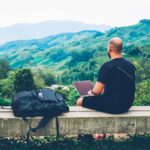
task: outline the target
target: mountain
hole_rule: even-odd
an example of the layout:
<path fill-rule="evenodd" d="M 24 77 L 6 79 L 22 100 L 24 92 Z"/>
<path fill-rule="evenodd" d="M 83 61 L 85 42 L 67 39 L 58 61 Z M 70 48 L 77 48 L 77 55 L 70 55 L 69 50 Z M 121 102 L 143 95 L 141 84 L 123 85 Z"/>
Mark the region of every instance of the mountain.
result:
<path fill-rule="evenodd" d="M 108 31 L 107 34 L 106 33 L 102 39 L 102 40 L 106 41 L 110 39 L 112 37 L 119 36 L 127 45 L 132 44 L 136 44 L 137 46 L 144 45 L 150 45 L 149 40 L 150 42 L 150 20 L 148 19 L 142 19 L 144 20 L 140 20 L 139 23 L 131 26 L 122 27 L 114 28 Z"/>
<path fill-rule="evenodd" d="M 106 60 L 107 57 L 106 52 L 107 43 L 110 38 L 117 36 L 122 38 L 125 46 L 133 45 L 141 47 L 142 46 L 149 46 L 150 36 L 150 20 L 141 20 L 138 24 L 131 26 L 115 28 L 105 33 L 97 31 L 91 31 L 87 30 L 75 33 L 64 33 L 56 35 L 49 36 L 45 38 L 41 39 L 25 40 L 21 40 L 10 42 L 0 46 L 0 57 L 6 58 L 10 63 L 13 68 L 30 67 L 41 66 L 45 66 L 50 67 L 54 70 L 63 70 L 66 65 L 71 61 L 72 56 L 76 56 L 75 59 L 82 63 L 86 63 L 90 57 L 97 57 L 97 60 Z M 145 52 L 150 54 L 149 48 Z M 81 59 L 82 56 L 87 59 Z M 74 53 L 80 53 L 78 55 Z"/>
<path fill-rule="evenodd" d="M 11 64 L 13 68 L 17 68 L 26 66 L 30 66 L 31 61 L 33 66 L 39 65 L 54 66 L 54 64 L 61 61 L 61 59 L 64 63 L 69 57 L 69 52 L 74 51 L 74 50 L 81 51 L 85 49 L 86 48 L 90 48 L 91 45 L 93 49 L 92 44 L 96 37 L 102 36 L 104 33 L 96 31 L 90 31 L 86 30 L 88 31 L 83 31 L 75 33 L 64 33 L 56 35 L 49 36 L 45 38 L 41 39 L 30 40 L 26 40 L 20 41 L 22 40 L 7 43 L 1 46 L 0 47 L 0 57 L 5 57 Z"/>
<path fill-rule="evenodd" d="M 33 39 L 37 39 L 45 37 L 51 35 L 63 33 L 68 32 L 78 32 L 84 30 L 95 30 L 99 31 L 104 32 L 110 29 L 111 27 L 107 25 L 102 24 L 100 25 L 88 24 L 80 22 L 72 21 L 45 21 L 47 22 L 43 22 L 34 24 L 16 24 L 11 26 L 0 28 L 0 42 L 1 44 L 9 41 L 20 40 Z"/>

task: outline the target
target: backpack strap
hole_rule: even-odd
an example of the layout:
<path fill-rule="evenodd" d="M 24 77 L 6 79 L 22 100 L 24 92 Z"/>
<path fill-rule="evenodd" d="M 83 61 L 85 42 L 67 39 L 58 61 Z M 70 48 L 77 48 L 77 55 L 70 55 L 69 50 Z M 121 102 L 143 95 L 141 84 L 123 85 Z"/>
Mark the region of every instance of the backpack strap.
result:
<path fill-rule="evenodd" d="M 59 123 L 58 117 L 56 117 L 56 140 L 57 142 L 60 136 L 60 132 Z"/>
<path fill-rule="evenodd" d="M 116 68 L 122 72 L 132 80 L 134 80 L 134 77 L 133 77 L 129 74 L 123 69 L 121 67 L 117 66 Z"/>
<path fill-rule="evenodd" d="M 38 127 L 32 128 L 27 118 L 25 117 L 23 117 L 23 120 L 28 124 L 29 128 L 28 132 L 27 133 L 27 139 L 26 139 L 28 143 L 29 140 L 30 132 L 35 132 L 39 129 L 46 126 L 53 117 L 50 117 L 44 116 L 40 121 L 38 125 L 36 126 Z M 56 119 L 56 140 L 58 141 L 60 135 L 59 128 L 59 121 L 57 116 Z"/>

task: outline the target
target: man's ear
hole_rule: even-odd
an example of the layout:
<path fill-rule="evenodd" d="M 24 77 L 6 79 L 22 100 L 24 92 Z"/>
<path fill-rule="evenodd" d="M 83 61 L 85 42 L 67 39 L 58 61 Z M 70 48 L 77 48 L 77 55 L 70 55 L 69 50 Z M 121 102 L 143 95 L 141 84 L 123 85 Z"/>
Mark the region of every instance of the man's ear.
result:
<path fill-rule="evenodd" d="M 107 51 L 109 52 L 113 51 L 111 49 L 111 45 L 109 43 Z"/>
<path fill-rule="evenodd" d="M 109 48 L 109 52 L 112 52 L 112 49 L 110 45 Z"/>

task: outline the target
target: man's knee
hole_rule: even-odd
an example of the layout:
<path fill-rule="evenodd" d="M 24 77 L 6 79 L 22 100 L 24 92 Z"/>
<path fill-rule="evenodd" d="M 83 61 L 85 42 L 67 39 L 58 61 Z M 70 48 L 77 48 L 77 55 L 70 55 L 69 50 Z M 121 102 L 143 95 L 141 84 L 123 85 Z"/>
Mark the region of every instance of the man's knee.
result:
<path fill-rule="evenodd" d="M 79 98 L 76 103 L 77 106 L 82 106 L 83 98 Z"/>

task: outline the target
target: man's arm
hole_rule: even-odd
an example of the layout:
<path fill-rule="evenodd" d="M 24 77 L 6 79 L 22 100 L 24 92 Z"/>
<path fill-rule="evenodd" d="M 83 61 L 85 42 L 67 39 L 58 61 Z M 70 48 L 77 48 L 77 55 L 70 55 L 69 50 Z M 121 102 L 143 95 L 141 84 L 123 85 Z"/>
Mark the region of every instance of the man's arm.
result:
<path fill-rule="evenodd" d="M 102 93 L 104 89 L 105 85 L 104 84 L 100 82 L 96 82 L 96 83 L 93 89 L 93 93 L 94 95 L 98 95 Z"/>
<path fill-rule="evenodd" d="M 103 92 L 104 88 L 105 85 L 102 83 L 97 81 L 93 89 L 94 90 L 89 91 L 88 94 L 91 95 L 99 95 Z"/>

